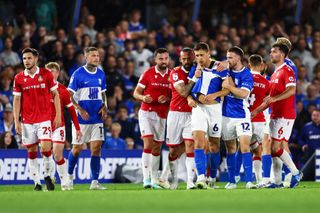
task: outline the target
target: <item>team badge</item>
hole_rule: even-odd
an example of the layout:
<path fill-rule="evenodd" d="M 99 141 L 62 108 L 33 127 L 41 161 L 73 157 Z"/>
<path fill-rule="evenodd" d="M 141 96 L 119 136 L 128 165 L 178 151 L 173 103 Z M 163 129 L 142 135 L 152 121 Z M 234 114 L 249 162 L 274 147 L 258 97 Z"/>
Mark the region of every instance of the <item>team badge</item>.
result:
<path fill-rule="evenodd" d="M 175 72 L 172 76 L 174 81 L 177 81 L 178 79 L 178 74 L 176 73 Z"/>
<path fill-rule="evenodd" d="M 38 82 L 42 82 L 43 81 L 43 77 L 40 75 L 39 74 L 38 81 Z"/>

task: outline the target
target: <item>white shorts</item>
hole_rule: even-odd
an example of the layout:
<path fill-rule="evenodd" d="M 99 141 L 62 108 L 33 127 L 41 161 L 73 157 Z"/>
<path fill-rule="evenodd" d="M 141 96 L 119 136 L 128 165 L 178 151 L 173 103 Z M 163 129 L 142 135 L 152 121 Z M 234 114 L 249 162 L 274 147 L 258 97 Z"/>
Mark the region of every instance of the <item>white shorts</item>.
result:
<path fill-rule="evenodd" d="M 53 143 L 57 143 L 64 144 L 66 139 L 66 133 L 65 126 L 61 126 L 63 127 L 60 127 L 54 130 L 52 134 L 52 141 Z"/>
<path fill-rule="evenodd" d="M 82 133 L 82 138 L 78 141 L 76 137 L 76 130 L 74 124 L 72 126 L 72 144 L 81 144 L 88 143 L 92 141 L 104 141 L 104 128 L 102 123 L 97 123 L 99 124 L 80 124 L 80 129 Z"/>
<path fill-rule="evenodd" d="M 251 149 L 252 150 L 256 149 L 258 146 L 262 144 L 262 141 L 264 136 L 265 122 L 252 122 L 252 125 L 253 129 L 251 141 L 250 145 Z"/>
<path fill-rule="evenodd" d="M 222 117 L 222 137 L 224 141 L 228 140 L 232 140 L 237 138 L 241 136 L 247 135 L 248 136 L 252 136 L 252 126 L 250 118 L 231 118 L 223 116 Z"/>
<path fill-rule="evenodd" d="M 266 134 L 270 135 L 270 126 L 269 128 L 270 122 L 270 117 L 269 108 L 267 108 L 267 109 L 263 111 L 265 117 L 266 123 L 264 130 L 264 134 Z"/>
<path fill-rule="evenodd" d="M 165 138 L 165 133 L 166 119 L 162 118 L 160 118 L 156 112 L 152 112 L 146 111 L 140 109 L 138 114 L 139 118 L 139 125 L 142 138 L 143 137 L 153 137 L 153 140 L 157 142 L 164 142 Z"/>
<path fill-rule="evenodd" d="M 43 122 L 31 124 L 21 124 L 22 128 L 22 144 L 27 147 L 29 147 L 40 142 L 40 140 L 43 141 L 51 142 L 52 134 L 51 125 L 51 121 L 45 121 Z"/>
<path fill-rule="evenodd" d="M 216 137 L 220 138 L 221 137 L 222 115 L 222 105 L 219 103 L 215 104 L 209 105 L 199 104 L 196 106 L 198 107 L 192 108 L 191 125 L 191 130 L 194 131 L 203 131 L 207 133 L 209 137 Z"/>
<path fill-rule="evenodd" d="M 275 119 L 270 119 L 270 133 L 271 139 L 275 140 L 280 142 L 284 140 L 285 140 L 287 143 L 289 139 L 291 134 L 294 122 L 294 119 L 290 119 L 279 118 Z"/>
<path fill-rule="evenodd" d="M 193 142 L 191 127 L 191 113 L 189 112 L 185 112 L 169 111 L 167 119 L 167 135 L 166 142 L 167 146 L 174 146 L 178 145 L 184 141 L 182 140 L 192 140 Z"/>

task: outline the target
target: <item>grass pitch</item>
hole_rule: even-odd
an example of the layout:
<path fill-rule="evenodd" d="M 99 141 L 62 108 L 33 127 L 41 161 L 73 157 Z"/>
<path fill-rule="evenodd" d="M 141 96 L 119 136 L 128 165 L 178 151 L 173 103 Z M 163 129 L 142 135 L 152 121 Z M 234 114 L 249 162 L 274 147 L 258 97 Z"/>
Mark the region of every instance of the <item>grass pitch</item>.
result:
<path fill-rule="evenodd" d="M 257 189 L 249 190 L 245 189 L 243 183 L 239 184 L 237 190 L 225 190 L 223 187 L 225 183 L 219 183 L 220 189 L 209 190 L 185 190 L 185 184 L 180 184 L 179 190 L 144 190 L 140 184 L 102 184 L 109 189 L 105 191 L 90 191 L 87 184 L 79 185 L 75 185 L 75 191 L 60 191 L 60 185 L 56 185 L 56 191 L 50 192 L 35 192 L 32 185 L 8 186 L 0 186 L 0 212 L 7 213 L 16 213 L 20 212 L 29 213 L 62 213 L 66 212 L 75 213 L 111 212 L 116 213 L 130 213 L 135 212 L 144 213 L 148 212 L 153 213 L 163 212 L 170 213 L 174 212 L 189 213 L 223 212 L 230 213 L 246 213 L 250 212 L 259 213 L 272 213 L 276 212 L 287 213 L 292 213 L 296 212 L 307 213 L 320 212 L 320 183 L 310 182 L 302 182 L 296 189 Z"/>

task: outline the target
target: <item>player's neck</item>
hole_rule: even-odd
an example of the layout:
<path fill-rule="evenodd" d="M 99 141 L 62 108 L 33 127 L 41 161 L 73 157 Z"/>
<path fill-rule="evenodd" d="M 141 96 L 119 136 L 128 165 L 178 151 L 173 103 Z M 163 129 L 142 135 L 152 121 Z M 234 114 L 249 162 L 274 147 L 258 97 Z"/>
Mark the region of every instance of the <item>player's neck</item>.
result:
<path fill-rule="evenodd" d="M 205 68 L 209 68 L 211 64 L 212 60 L 209 60 L 204 63 Z"/>
<path fill-rule="evenodd" d="M 27 73 L 30 75 L 34 75 L 35 74 L 37 70 L 37 66 L 35 64 L 31 69 L 27 69 Z"/>
<path fill-rule="evenodd" d="M 244 64 L 239 63 L 238 64 L 237 63 L 233 69 L 234 71 L 238 71 L 242 70 L 244 66 L 242 65 Z"/>
<path fill-rule="evenodd" d="M 86 64 L 85 66 L 87 70 L 91 72 L 95 72 L 96 70 L 96 66 L 90 64 Z"/>
<path fill-rule="evenodd" d="M 280 62 L 275 63 L 275 68 L 278 69 L 281 65 L 285 63 L 285 61 L 283 60 L 278 61 Z"/>
<path fill-rule="evenodd" d="M 167 71 L 167 68 L 163 69 L 164 70 L 160 69 L 160 68 L 157 64 L 156 66 L 157 70 L 161 73 L 163 74 L 164 73 Z"/>

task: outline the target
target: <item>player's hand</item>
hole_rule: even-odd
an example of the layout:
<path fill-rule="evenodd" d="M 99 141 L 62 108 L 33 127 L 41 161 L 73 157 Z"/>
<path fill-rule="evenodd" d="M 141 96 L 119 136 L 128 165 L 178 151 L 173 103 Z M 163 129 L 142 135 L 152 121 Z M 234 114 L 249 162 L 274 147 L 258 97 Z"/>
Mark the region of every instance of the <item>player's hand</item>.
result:
<path fill-rule="evenodd" d="M 80 107 L 77 109 L 80 115 L 83 120 L 89 120 L 89 115 L 85 110 Z"/>
<path fill-rule="evenodd" d="M 211 93 L 213 94 L 206 95 L 204 98 L 205 105 L 206 104 L 210 104 L 214 103 L 216 98 L 217 98 L 216 93 Z"/>
<path fill-rule="evenodd" d="M 206 104 L 205 99 L 205 95 L 201 94 L 198 96 L 198 101 L 203 104 Z"/>
<path fill-rule="evenodd" d="M 229 65 L 229 64 L 227 60 L 223 61 L 220 61 L 216 62 L 217 68 L 215 69 L 219 72 L 223 71 L 224 70 L 228 69 Z"/>
<path fill-rule="evenodd" d="M 21 123 L 19 122 L 15 122 L 15 130 L 17 134 L 21 135 L 22 134 L 22 130 Z"/>
<path fill-rule="evenodd" d="M 105 105 L 101 107 L 98 113 L 101 115 L 102 120 L 105 120 L 107 117 L 107 108 Z"/>
<path fill-rule="evenodd" d="M 158 102 L 162 104 L 167 102 L 168 100 L 168 98 L 166 96 L 162 95 L 158 97 Z"/>
<path fill-rule="evenodd" d="M 80 141 L 80 140 L 82 137 L 83 136 L 81 131 L 79 130 L 77 130 L 76 133 L 76 140 L 79 141 Z"/>
<path fill-rule="evenodd" d="M 197 78 L 200 78 L 202 74 L 203 67 L 199 64 L 198 64 L 196 68 L 195 75 L 193 75 Z"/>
<path fill-rule="evenodd" d="M 147 103 L 151 103 L 153 100 L 151 96 L 152 95 L 146 94 L 148 95 L 143 96 L 143 100 L 142 98 L 143 102 Z"/>
<path fill-rule="evenodd" d="M 0 103 L 4 104 L 4 105 L 9 103 L 10 102 L 7 96 L 5 95 L 0 95 Z"/>
<path fill-rule="evenodd" d="M 192 97 L 188 97 L 187 99 L 188 103 L 189 106 L 193 108 L 196 108 L 197 107 L 197 103 Z"/>
<path fill-rule="evenodd" d="M 255 117 L 256 115 L 257 117 L 258 112 L 255 110 L 254 109 L 251 113 L 251 119 Z"/>
<path fill-rule="evenodd" d="M 269 105 L 274 102 L 276 102 L 276 99 L 273 97 L 268 96 L 268 97 L 265 98 L 264 101 L 267 105 Z"/>
<path fill-rule="evenodd" d="M 56 129 L 61 126 L 62 122 L 61 120 L 61 116 L 58 116 L 56 115 L 53 122 L 53 129 Z"/>

